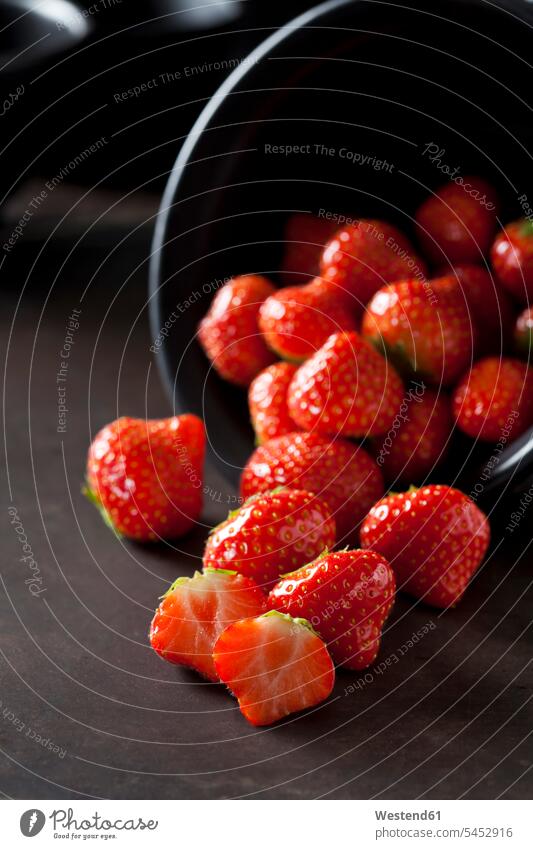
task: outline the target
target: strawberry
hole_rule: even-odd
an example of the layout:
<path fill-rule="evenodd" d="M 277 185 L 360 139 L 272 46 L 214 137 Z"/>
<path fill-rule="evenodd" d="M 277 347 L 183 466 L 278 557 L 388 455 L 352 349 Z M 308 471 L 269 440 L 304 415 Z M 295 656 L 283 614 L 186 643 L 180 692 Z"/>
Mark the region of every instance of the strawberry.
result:
<path fill-rule="evenodd" d="M 425 254 L 431 260 L 435 262 L 465 263 L 480 262 L 483 255 L 488 251 L 496 224 L 496 211 L 497 203 L 494 191 L 490 185 L 478 177 L 465 176 L 442 186 L 419 207 L 415 215 L 419 240 Z"/>
<path fill-rule="evenodd" d="M 513 323 L 513 308 L 507 292 L 495 278 L 485 269 L 475 265 L 464 264 L 451 267 L 444 276 L 431 280 L 430 285 L 438 293 L 443 287 L 451 291 L 458 286 L 469 310 L 471 319 L 478 331 L 476 341 L 476 354 L 498 353 L 508 346 L 511 339 Z"/>
<path fill-rule="evenodd" d="M 475 334 L 464 299 L 458 292 L 433 289 L 433 284 L 414 279 L 407 279 L 384 287 L 375 294 L 367 309 L 363 321 L 362 332 L 378 349 L 385 350 L 400 371 L 412 372 L 431 383 L 448 385 L 454 382 L 471 363 Z"/>
<path fill-rule="evenodd" d="M 423 261 L 415 253 L 407 238 L 393 226 L 381 221 L 363 220 L 339 230 L 327 244 L 321 258 L 320 272 L 325 281 L 351 296 L 352 308 L 360 312 L 377 290 L 387 283 L 410 276 L 425 275 L 426 267 Z"/>
<path fill-rule="evenodd" d="M 388 560 L 396 575 L 397 587 L 433 606 L 443 608 L 456 604 L 463 594 L 469 581 L 483 560 L 490 538 L 489 520 L 475 503 L 459 490 L 439 485 L 427 485 L 422 488 L 389 495 L 373 506 L 362 525 L 361 542 L 364 548 L 370 548 L 380 553 Z"/>
<path fill-rule="evenodd" d="M 282 289 L 267 299 L 260 308 L 259 326 L 269 347 L 281 357 L 298 364 L 316 352 L 331 334 L 344 330 L 355 330 L 356 326 L 355 318 L 348 304 L 335 288 L 324 284 L 321 278 L 316 278 L 310 284 Z"/>
<path fill-rule="evenodd" d="M 287 362 L 278 362 L 266 368 L 256 376 L 249 387 L 248 399 L 251 420 L 255 431 L 258 445 L 267 440 L 295 430 L 296 426 L 289 414 L 287 404 L 287 394 L 288 388 L 296 371 L 296 366 Z"/>
<path fill-rule="evenodd" d="M 387 432 L 403 399 L 403 385 L 393 366 L 386 361 L 373 347 L 356 332 L 333 334 L 318 351 L 298 369 L 289 387 L 287 399 L 290 417 L 303 429 L 326 435 L 340 435 L 357 438 Z"/>
<path fill-rule="evenodd" d="M 419 395 L 417 387 L 416 393 L 411 389 L 404 401 L 392 428 L 385 438 L 376 441 L 377 462 L 381 467 L 386 481 L 395 486 L 399 482 L 408 484 L 423 480 L 445 457 L 453 426 L 449 398 L 426 387 Z"/>
<path fill-rule="evenodd" d="M 218 681 L 212 655 L 216 641 L 225 628 L 243 618 L 260 615 L 266 608 L 266 597 L 251 579 L 232 571 L 217 569 L 194 573 L 193 578 L 181 577 L 174 582 L 163 597 L 151 623 L 149 638 L 152 647 L 165 661 L 193 668 L 209 680 Z"/>
<path fill-rule="evenodd" d="M 528 219 L 521 219 L 507 225 L 496 238 L 491 249 L 491 259 L 494 270 L 499 279 L 509 292 L 521 303 L 530 302 L 533 298 L 533 222 Z"/>
<path fill-rule="evenodd" d="M 516 321 L 514 335 L 514 341 L 517 354 L 528 360 L 531 358 L 533 346 L 533 308 L 526 308 L 518 317 Z"/>
<path fill-rule="evenodd" d="M 259 309 L 263 301 L 275 291 L 274 287 L 266 278 L 256 275 L 246 275 L 233 278 L 217 292 L 206 315 L 201 322 L 198 329 L 198 338 L 207 356 L 220 376 L 236 385 L 247 386 L 256 375 L 275 360 L 274 355 L 268 350 L 259 331 L 258 322 Z"/>
<path fill-rule="evenodd" d="M 248 721 L 255 726 L 269 725 L 292 713 L 314 706 L 327 699 L 333 689 L 335 674 L 334 667 L 325 645 L 306 620 L 293 618 L 273 610 L 260 616 L 242 620 L 226 628 L 215 644 L 213 656 L 217 674 L 238 700 L 240 709 Z"/>
<path fill-rule="evenodd" d="M 148 420 L 125 417 L 116 420 L 99 431 L 91 444 L 88 455 L 85 493 L 101 511 L 105 520 L 119 534 L 140 541 L 150 541 L 162 538 L 176 538 L 186 533 L 197 522 L 202 506 L 203 488 L 202 481 L 205 446 L 205 432 L 203 422 L 193 414 L 157 420 Z"/>
<path fill-rule="evenodd" d="M 269 441 L 255 450 L 244 469 L 241 480 L 241 495 L 246 498 L 258 492 L 265 492 L 277 486 L 288 486 L 312 492 L 325 503 L 335 519 L 338 541 L 354 534 L 360 522 L 370 507 L 383 493 L 382 476 L 376 463 L 363 448 L 341 438 L 332 439 L 320 437 L 316 434 L 295 432 Z"/>
<path fill-rule="evenodd" d="M 278 579 L 280 574 L 294 569 L 313 559 L 335 543 L 335 522 L 325 505 L 313 495 L 303 490 L 281 489 L 251 497 L 237 510 L 230 513 L 226 521 L 214 528 L 207 541 L 203 558 L 204 568 L 229 568 L 254 579 L 259 584 L 268 588 Z"/>
<path fill-rule="evenodd" d="M 513 440 L 533 425 L 533 370 L 521 361 L 509 358 L 490 357 L 478 361 L 459 383 L 454 392 L 452 401 L 453 413 L 460 429 L 472 437 L 491 442 L 496 442 L 510 435 Z"/>
<path fill-rule="evenodd" d="M 394 602 L 395 590 L 395 577 L 386 559 L 374 551 L 349 550 L 328 553 L 302 568 L 282 577 L 269 594 L 268 602 L 270 607 L 294 616 L 299 615 L 309 620 L 325 642 L 336 665 L 341 665 L 351 669 L 363 669 L 373 663 L 379 651 L 382 629 Z"/>
<path fill-rule="evenodd" d="M 285 227 L 285 250 L 282 265 L 282 272 L 283 282 L 290 286 L 300 283 L 304 283 L 318 275 L 320 259 L 325 244 L 331 238 L 338 227 L 337 223 L 305 213 L 299 213 L 290 216 Z"/>

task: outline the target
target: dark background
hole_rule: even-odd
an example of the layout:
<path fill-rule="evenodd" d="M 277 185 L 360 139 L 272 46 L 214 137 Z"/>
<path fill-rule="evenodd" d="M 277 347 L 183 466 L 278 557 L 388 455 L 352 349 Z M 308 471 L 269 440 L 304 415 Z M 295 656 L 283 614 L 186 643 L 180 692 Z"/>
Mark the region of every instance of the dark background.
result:
<path fill-rule="evenodd" d="M 443 614 L 400 597 L 387 628 L 379 661 L 390 661 L 385 673 L 378 665 L 366 675 L 340 671 L 332 699 L 311 713 L 259 731 L 246 724 L 224 689 L 159 661 L 147 646 L 147 628 L 158 597 L 175 577 L 197 568 L 207 527 L 225 515 L 230 489 L 210 468 L 203 524 L 178 546 L 136 547 L 115 538 L 80 493 L 87 447 L 97 428 L 119 415 L 164 416 L 171 412 L 150 349 L 146 291 L 151 234 L 159 197 L 182 141 L 206 101 L 228 73 L 227 62 L 240 59 L 268 33 L 309 4 L 285 3 L 280 9 L 253 2 L 227 3 L 198 15 L 168 13 L 172 3 L 133 4 L 123 0 L 74 19 L 77 41 L 67 44 L 63 23 L 50 19 L 24 32 L 5 2 L 0 4 L 8 34 L 3 55 L 2 244 L 29 208 L 33 212 L 11 250 L 1 252 L 1 332 L 5 365 L 3 403 L 5 440 L 0 660 L 0 791 L 8 798 L 204 798 L 251 797 L 525 798 L 531 794 L 531 566 L 529 518 L 512 535 L 504 530 L 508 515 L 499 518 L 492 551 L 458 610 Z M 81 308 L 68 368 L 66 430 L 58 433 L 57 373 L 69 315 Z M 16 510 L 38 568 L 40 595 L 32 596 L 27 581 L 31 573 L 7 509 Z M 37 211 L 31 202 L 57 175 L 63 175 Z M 70 167 L 99 138 L 100 147 Z M 127 90 L 146 86 L 136 97 Z"/>

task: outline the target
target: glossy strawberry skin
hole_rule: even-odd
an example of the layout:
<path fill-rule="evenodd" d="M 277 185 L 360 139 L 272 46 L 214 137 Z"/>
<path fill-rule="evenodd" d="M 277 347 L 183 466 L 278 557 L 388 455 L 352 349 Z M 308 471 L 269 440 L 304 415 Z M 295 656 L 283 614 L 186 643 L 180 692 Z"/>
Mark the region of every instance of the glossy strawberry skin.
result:
<path fill-rule="evenodd" d="M 366 668 L 373 663 L 379 651 L 382 629 L 394 602 L 395 592 L 395 578 L 390 566 L 385 558 L 373 551 L 352 550 L 329 553 L 302 568 L 282 577 L 269 594 L 268 603 L 271 608 L 308 619 L 327 645 L 335 664 L 358 670 Z"/>
<path fill-rule="evenodd" d="M 450 385 L 461 375 L 470 364 L 475 344 L 476 333 L 463 297 L 455 291 L 433 289 L 432 281 L 426 284 L 416 279 L 410 279 L 388 285 L 375 294 L 366 311 L 362 326 L 363 336 L 372 342 L 378 350 L 384 350 L 400 371 L 411 372 L 430 383 Z"/>
<path fill-rule="evenodd" d="M 442 287 L 452 292 L 459 287 L 461 297 L 465 300 L 473 324 L 477 327 L 476 346 L 476 357 L 492 353 L 502 353 L 510 344 L 514 319 L 512 305 L 507 292 L 495 277 L 493 278 L 485 268 L 469 264 L 452 266 L 446 273 L 431 281 L 432 288 L 438 290 Z"/>
<path fill-rule="evenodd" d="M 489 248 L 496 224 L 496 200 L 493 188 L 481 178 L 467 176 L 463 178 L 464 186 L 453 182 L 447 183 L 439 189 L 420 206 L 415 215 L 419 240 L 425 255 L 432 261 L 440 264 L 444 262 L 455 263 L 479 263 Z"/>
<path fill-rule="evenodd" d="M 522 219 L 507 225 L 497 237 L 491 249 L 491 259 L 494 270 L 499 279 L 509 292 L 521 303 L 529 303 L 533 298 L 533 223 L 526 219 Z"/>
<path fill-rule="evenodd" d="M 203 496 L 203 465 L 205 449 L 205 432 L 203 422 L 195 416 L 188 414 L 160 420 L 146 420 L 123 417 L 106 426 L 96 435 L 89 449 L 87 464 L 87 494 L 101 510 L 107 522 L 120 534 L 139 541 L 151 541 L 161 538 L 168 539 L 180 537 L 193 527 L 201 512 Z"/>
<path fill-rule="evenodd" d="M 248 397 L 250 416 L 258 444 L 293 431 L 298 427 L 289 415 L 287 403 L 287 394 L 288 388 L 296 371 L 296 365 L 286 362 L 279 362 L 273 364 L 265 369 L 256 376 L 249 387 Z"/>
<path fill-rule="evenodd" d="M 490 541 L 490 530 L 487 518 L 474 502 L 458 490 L 442 485 L 429 485 L 416 490 L 390 495 L 375 504 L 364 521 L 361 530 L 361 542 L 364 547 L 381 553 L 389 562 L 396 575 L 397 590 L 406 592 L 435 607 L 444 608 L 457 603 L 462 596 L 472 576 L 481 564 Z"/>
<path fill-rule="evenodd" d="M 324 281 L 350 296 L 351 307 L 360 314 L 365 306 L 377 290 L 387 283 L 410 276 L 425 276 L 426 268 L 424 261 L 415 254 L 414 250 L 405 236 L 393 226 L 381 221 L 362 218 L 358 223 L 346 227 L 338 231 L 326 246 L 321 258 L 320 273 Z"/>
<path fill-rule="evenodd" d="M 404 393 L 402 381 L 391 364 L 356 332 L 333 334 L 320 349 L 298 369 L 290 385 L 287 398 L 289 414 L 302 429 L 325 435 L 339 435 L 356 438 L 383 433 L 389 429 L 401 404 Z"/>
<path fill-rule="evenodd" d="M 217 674 L 238 700 L 241 712 L 253 726 L 263 726 L 272 724 L 291 714 L 319 704 L 331 694 L 335 678 L 335 669 L 326 647 L 307 621 L 281 614 L 276 611 L 270 611 L 260 616 L 241 620 L 228 627 L 219 637 L 214 647 L 213 656 Z"/>
<path fill-rule="evenodd" d="M 212 655 L 216 641 L 225 628 L 242 618 L 260 615 L 266 610 L 266 598 L 254 581 L 247 577 L 231 571 L 215 570 L 204 570 L 203 574 L 196 572 L 192 578 L 183 577 L 176 580 L 162 598 L 151 623 L 149 637 L 151 646 L 160 657 L 168 662 L 193 668 L 210 681 L 219 681 Z"/>
<path fill-rule="evenodd" d="M 446 455 L 453 425 L 449 397 L 425 387 L 419 394 L 413 391 L 407 396 L 395 426 L 385 438 L 375 439 L 377 461 L 383 472 L 386 481 L 395 488 L 400 484 L 408 485 L 420 482 L 442 462 Z"/>
<path fill-rule="evenodd" d="M 321 437 L 316 434 L 295 432 L 269 441 L 254 451 L 245 467 L 241 479 L 241 494 L 245 499 L 258 492 L 265 492 L 277 486 L 300 488 L 314 493 L 329 509 L 335 520 L 337 528 L 337 541 L 356 539 L 358 525 L 370 507 L 383 494 L 383 482 L 381 473 L 376 463 L 364 449 L 341 438 L 330 439 Z"/>
<path fill-rule="evenodd" d="M 281 357 L 295 363 L 302 362 L 317 351 L 332 334 L 344 330 L 356 330 L 356 320 L 344 298 L 330 286 L 326 285 L 319 277 L 307 285 L 282 289 L 267 299 L 260 308 L 259 326 L 269 347 Z"/>
<path fill-rule="evenodd" d="M 326 549 L 334 546 L 336 534 L 335 522 L 325 504 L 311 493 L 301 490 L 283 489 L 258 495 L 230 514 L 227 520 L 213 530 L 207 541 L 203 558 L 204 568 L 231 569 L 252 578 L 267 591 L 283 572 L 290 571 L 315 558 Z"/>
<path fill-rule="evenodd" d="M 282 278 L 285 285 L 290 286 L 306 283 L 318 275 L 321 255 L 325 245 L 337 229 L 337 223 L 309 214 L 299 213 L 289 217 L 285 230 L 285 249 L 282 267 Z"/>
<path fill-rule="evenodd" d="M 504 436 L 512 441 L 533 425 L 533 371 L 523 362 L 510 358 L 489 357 L 478 361 L 457 385 L 453 395 L 453 414 L 461 430 L 472 437 L 491 442 L 497 442 Z"/>
<path fill-rule="evenodd" d="M 198 338 L 208 358 L 221 377 L 235 384 L 247 387 L 255 376 L 274 361 L 275 357 L 267 347 L 260 333 L 258 323 L 259 309 L 264 300 L 275 292 L 275 288 L 266 278 L 256 275 L 243 275 L 228 281 L 216 294 L 206 315 L 201 322 L 198 329 Z"/>
<path fill-rule="evenodd" d="M 518 317 L 516 320 L 514 335 L 515 350 L 519 356 L 527 360 L 531 358 L 533 351 L 533 308 L 526 308 Z"/>

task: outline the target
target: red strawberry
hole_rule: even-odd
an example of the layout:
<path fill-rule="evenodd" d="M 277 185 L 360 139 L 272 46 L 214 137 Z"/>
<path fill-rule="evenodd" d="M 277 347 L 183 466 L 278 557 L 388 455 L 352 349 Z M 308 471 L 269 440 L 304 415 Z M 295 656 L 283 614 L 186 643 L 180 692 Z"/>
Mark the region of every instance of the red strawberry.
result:
<path fill-rule="evenodd" d="M 450 438 L 453 424 L 449 398 L 428 388 L 419 393 L 417 387 L 416 392 L 411 388 L 402 403 L 393 427 L 385 439 L 376 440 L 377 461 L 383 471 L 385 480 L 394 485 L 400 482 L 408 484 L 422 480 L 444 459 Z"/>
<path fill-rule="evenodd" d="M 97 434 L 90 447 L 87 464 L 87 486 L 85 493 L 100 509 L 105 519 L 119 534 L 141 541 L 180 537 L 195 524 L 201 511 L 203 490 L 202 483 L 205 446 L 205 434 L 203 422 L 194 415 L 187 414 L 159 420 L 146 420 L 123 417 L 106 426 Z"/>
<path fill-rule="evenodd" d="M 281 489 L 251 497 L 243 506 L 229 514 L 228 519 L 213 530 L 207 541 L 203 559 L 204 567 L 219 568 L 229 568 L 252 578 L 259 584 L 268 588 L 278 579 L 280 574 L 294 569 L 313 559 L 335 544 L 335 522 L 325 505 L 313 495 L 306 491 L 293 489 Z"/>
<path fill-rule="evenodd" d="M 373 347 L 356 332 L 333 334 L 322 347 L 298 369 L 290 385 L 287 398 L 289 414 L 300 427 L 326 435 L 338 434 L 355 438 L 387 432 L 403 399 L 403 385 L 393 366 L 386 361 Z"/>
<path fill-rule="evenodd" d="M 490 538 L 490 530 L 487 518 L 471 499 L 457 489 L 439 485 L 430 485 L 385 497 L 371 509 L 361 528 L 361 541 L 364 548 L 370 548 L 382 554 L 390 563 L 396 575 L 398 590 L 403 590 L 431 605 L 443 608 L 456 604 L 464 592 L 469 581 L 483 560 Z"/>
<path fill-rule="evenodd" d="M 286 288 L 269 297 L 262 305 L 260 310 L 259 325 L 269 347 L 281 357 L 294 362 L 301 362 L 314 353 L 321 347 L 331 334 L 344 330 L 355 330 L 356 326 L 355 318 L 344 297 L 332 287 L 325 284 L 319 277 L 307 285 Z"/>
<path fill-rule="evenodd" d="M 400 370 L 411 371 L 431 383 L 447 385 L 454 382 L 471 363 L 474 340 L 474 331 L 464 299 L 458 292 L 433 289 L 433 284 L 410 278 L 387 286 L 375 294 L 367 309 L 363 320 L 362 333 L 379 349 L 384 349 Z"/>
<path fill-rule="evenodd" d="M 269 725 L 292 713 L 311 707 L 325 700 L 333 689 L 335 674 L 332 661 L 323 642 L 304 619 L 294 619 L 273 610 L 260 616 L 239 621 L 227 628 L 217 640 L 213 655 L 217 674 L 238 700 L 241 711 L 248 721 L 255 726 Z"/>
<path fill-rule="evenodd" d="M 287 404 L 287 394 L 288 388 L 296 371 L 296 366 L 287 362 L 278 362 L 263 370 L 252 382 L 249 388 L 248 400 L 251 420 L 255 431 L 258 445 L 267 440 L 295 430 L 296 426 L 289 414 Z"/>
<path fill-rule="evenodd" d="M 352 307 L 360 312 L 377 290 L 387 283 L 410 276 L 425 276 L 426 268 L 424 263 L 415 253 L 407 238 L 393 226 L 381 221 L 363 220 L 339 230 L 325 247 L 321 261 L 321 275 L 325 281 L 350 295 Z"/>
<path fill-rule="evenodd" d="M 285 252 L 282 265 L 282 275 L 284 283 L 290 286 L 299 283 L 304 283 L 318 275 L 320 259 L 324 246 L 338 228 L 337 223 L 305 213 L 290 215 L 285 230 Z"/>
<path fill-rule="evenodd" d="M 531 358 L 533 351 L 533 308 L 527 308 L 517 317 L 514 334 L 515 347 L 518 354 L 528 360 Z"/>
<path fill-rule="evenodd" d="M 533 222 L 527 219 L 521 219 L 506 226 L 502 232 L 497 236 L 491 249 L 491 259 L 494 270 L 502 283 L 510 293 L 522 303 L 530 302 L 533 298 Z"/>
<path fill-rule="evenodd" d="M 315 434 L 297 432 L 268 441 L 253 453 L 243 471 L 241 482 L 241 494 L 245 497 L 270 490 L 277 486 L 290 486 L 312 492 L 325 503 L 335 518 L 338 541 L 354 534 L 360 522 L 370 507 L 383 493 L 383 484 L 381 474 L 376 463 L 363 448 L 340 438 L 333 439 L 323 438 Z"/>
<path fill-rule="evenodd" d="M 471 319 L 478 329 L 476 344 L 476 353 L 485 354 L 493 352 L 498 353 L 510 343 L 513 323 L 513 309 L 507 292 L 485 269 L 474 265 L 464 264 L 454 266 L 443 276 L 431 281 L 430 286 L 438 293 L 443 287 L 451 291 L 458 286 L 469 310 Z"/>
<path fill-rule="evenodd" d="M 478 177 L 465 176 L 458 181 L 449 182 L 443 186 L 420 206 L 416 213 L 416 217 L 419 240 L 427 257 L 434 262 L 467 263 L 480 261 L 489 248 L 496 224 L 496 199 L 494 191 L 490 185 Z"/>
<path fill-rule="evenodd" d="M 163 597 L 151 623 L 149 638 L 152 648 L 164 659 L 173 663 L 194 668 L 209 680 L 218 681 L 212 655 L 217 638 L 228 626 L 243 618 L 260 615 L 266 608 L 266 597 L 251 579 L 233 572 L 218 569 L 195 572 L 193 578 L 181 577 L 176 580 Z"/>
<path fill-rule="evenodd" d="M 469 436 L 491 442 L 497 442 L 504 436 L 514 439 L 533 425 L 533 371 L 523 362 L 513 359 L 492 357 L 478 361 L 458 384 L 453 395 L 453 413 L 460 428 Z"/>
<path fill-rule="evenodd" d="M 373 663 L 378 653 L 383 625 L 393 605 L 395 592 L 395 577 L 386 559 L 374 551 L 350 550 L 329 553 L 298 570 L 284 576 L 270 592 L 268 602 L 271 607 L 293 616 L 300 615 L 309 620 L 326 643 L 335 664 L 352 669 L 363 669 Z"/>
<path fill-rule="evenodd" d="M 266 278 L 255 275 L 246 275 L 233 278 L 218 291 L 206 315 L 201 322 L 198 329 L 198 338 L 206 354 L 217 372 L 225 379 L 238 385 L 247 386 L 256 375 L 275 360 L 274 355 L 268 350 L 260 333 L 258 325 L 258 315 L 260 306 L 265 299 L 275 292 L 275 288 Z"/>

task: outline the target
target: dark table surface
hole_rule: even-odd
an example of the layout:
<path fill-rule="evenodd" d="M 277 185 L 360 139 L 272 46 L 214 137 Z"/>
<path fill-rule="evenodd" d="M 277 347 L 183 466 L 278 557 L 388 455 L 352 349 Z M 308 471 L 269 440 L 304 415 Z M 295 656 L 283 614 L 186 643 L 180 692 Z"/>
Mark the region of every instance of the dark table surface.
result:
<path fill-rule="evenodd" d="M 72 244 L 50 244 L 40 258 L 26 244 L 2 267 L 2 339 L 8 350 L 5 389 L 6 457 L 3 518 L 0 672 L 0 789 L 5 796 L 19 798 L 227 798 L 371 798 L 528 798 L 533 788 L 531 731 L 532 727 L 531 615 L 533 604 L 530 518 L 526 516 L 514 534 L 495 533 L 495 547 L 458 609 L 444 614 L 400 597 L 387 627 L 378 665 L 366 673 L 339 672 L 332 698 L 309 714 L 298 715 L 274 727 L 257 731 L 248 725 L 225 690 L 159 660 L 147 645 L 147 629 L 157 598 L 177 575 L 190 575 L 198 564 L 206 528 L 200 528 L 178 546 L 140 547 L 116 539 L 80 492 L 87 445 L 99 426 L 121 414 L 158 416 L 170 414 L 150 352 L 146 308 L 146 265 L 150 237 L 144 230 L 113 251 L 82 242 L 68 259 Z M 73 309 L 82 309 L 68 363 L 66 432 L 58 433 L 58 373 L 68 319 Z M 225 508 L 215 498 L 207 498 L 203 517 L 206 527 L 219 519 Z M 226 489 L 210 470 L 206 475 L 214 493 Z"/>

